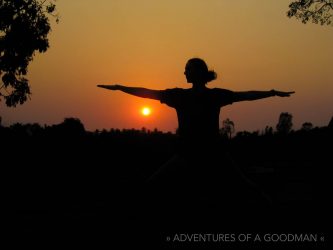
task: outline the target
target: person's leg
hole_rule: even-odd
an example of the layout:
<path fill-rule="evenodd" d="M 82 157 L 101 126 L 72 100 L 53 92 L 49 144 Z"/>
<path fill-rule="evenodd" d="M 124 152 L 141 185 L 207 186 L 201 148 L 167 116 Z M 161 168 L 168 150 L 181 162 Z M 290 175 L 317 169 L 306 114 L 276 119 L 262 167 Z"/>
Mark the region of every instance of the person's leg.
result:
<path fill-rule="evenodd" d="M 149 183 L 153 183 L 166 184 L 172 179 L 173 180 L 180 178 L 184 171 L 187 166 L 187 162 L 184 157 L 179 156 L 181 155 L 176 154 L 159 168 L 158 170 L 154 172 L 152 176 L 150 177 L 149 178 L 147 182 Z"/>

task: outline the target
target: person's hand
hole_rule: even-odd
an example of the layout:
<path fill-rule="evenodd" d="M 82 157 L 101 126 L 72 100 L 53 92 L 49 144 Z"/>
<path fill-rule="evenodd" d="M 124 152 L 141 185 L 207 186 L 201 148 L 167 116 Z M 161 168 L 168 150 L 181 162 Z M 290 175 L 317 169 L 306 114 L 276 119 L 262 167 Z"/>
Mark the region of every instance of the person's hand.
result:
<path fill-rule="evenodd" d="M 287 92 L 272 90 L 271 90 L 274 96 L 285 97 L 289 97 L 290 95 L 295 93 L 295 91 Z"/>
<path fill-rule="evenodd" d="M 103 88 L 111 90 L 118 90 L 120 85 L 97 85 L 97 87 Z"/>

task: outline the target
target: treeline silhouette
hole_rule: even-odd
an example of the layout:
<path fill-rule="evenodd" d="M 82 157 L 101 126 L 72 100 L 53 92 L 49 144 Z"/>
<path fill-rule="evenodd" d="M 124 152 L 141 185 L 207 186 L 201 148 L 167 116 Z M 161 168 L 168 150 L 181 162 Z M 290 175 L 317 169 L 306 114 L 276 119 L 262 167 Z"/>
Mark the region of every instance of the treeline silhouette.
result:
<path fill-rule="evenodd" d="M 69 173 L 72 168 L 81 168 L 83 163 L 90 163 L 91 171 L 102 167 L 117 174 L 112 177 L 130 177 L 134 181 L 140 181 L 148 176 L 175 153 L 175 146 L 177 139 L 177 133 L 163 132 L 156 129 L 150 130 L 145 128 L 139 129 L 123 129 L 97 130 L 93 132 L 87 131 L 81 121 L 77 118 L 65 118 L 63 122 L 56 125 L 24 124 L 17 123 L 7 127 L 0 126 L 0 134 L 4 155 L 9 159 L 16 159 L 12 163 L 15 167 L 28 169 L 37 166 L 47 169 L 50 164 L 60 168 L 65 167 Z M 282 171 L 283 167 L 277 165 L 285 165 L 289 167 L 304 169 L 326 159 L 328 148 L 332 138 L 332 121 L 328 126 L 312 128 L 311 123 L 304 123 L 301 129 L 296 131 L 282 128 L 279 121 L 280 131 L 273 131 L 273 127 L 267 127 L 262 132 L 256 131 L 252 132 L 244 131 L 238 132 L 232 139 L 230 128 L 221 127 L 221 138 L 232 156 L 233 160 L 247 172 L 251 172 L 252 167 L 272 168 L 276 171 Z M 29 159 L 33 160 L 36 165 L 29 163 Z M 320 165 L 313 170 L 320 168 Z"/>
<path fill-rule="evenodd" d="M 35 124 L 14 124 L 8 127 L 0 126 L 2 166 L 6 174 L 6 194 L 10 210 L 14 212 L 17 223 L 14 230 L 18 233 L 47 234 L 51 231 L 60 235 L 83 234 L 91 235 L 95 233 L 99 236 L 110 233 L 107 229 L 116 228 L 118 239 L 130 234 L 137 235 L 144 220 L 139 208 L 145 201 L 139 197 L 143 183 L 164 163 L 174 155 L 177 141 L 177 134 L 145 129 L 114 129 L 90 132 L 86 131 L 81 121 L 76 118 L 66 118 L 62 123 L 50 126 Z M 271 198 L 273 210 L 270 212 L 270 216 L 279 218 L 287 215 L 299 217 L 298 223 L 303 220 L 302 226 L 308 225 L 308 230 L 323 231 L 322 222 L 326 220 L 328 205 L 328 170 L 332 164 L 330 145 L 332 141 L 333 128 L 331 121 L 328 126 L 320 127 L 304 126 L 298 131 L 278 132 L 268 127 L 262 132 L 239 132 L 232 138 L 221 128 L 221 140 L 234 164 L 238 166 L 250 180 L 254 182 Z M 157 239 L 165 236 L 158 234 Z M 163 217 L 167 216 L 161 212 Z"/>

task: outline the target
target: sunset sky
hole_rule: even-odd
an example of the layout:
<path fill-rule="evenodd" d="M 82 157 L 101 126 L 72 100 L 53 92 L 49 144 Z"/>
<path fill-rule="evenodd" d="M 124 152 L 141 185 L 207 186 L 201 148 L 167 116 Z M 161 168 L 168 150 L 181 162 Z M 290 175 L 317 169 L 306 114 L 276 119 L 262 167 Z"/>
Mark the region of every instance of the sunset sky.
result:
<path fill-rule="evenodd" d="M 34 61 L 30 64 L 28 76 L 32 89 L 31 99 L 22 106 L 6 109 L 3 100 L 0 104 L 0 115 L 5 126 L 17 122 L 25 123 L 56 124 L 62 122 L 65 117 L 75 117 L 80 119 L 88 130 L 118 128 L 148 128 L 174 132 L 177 127 L 176 111 L 156 101 L 134 97 L 123 93 L 97 88 L 97 84 L 119 84 L 157 89 L 162 89 L 178 87 L 189 88 L 183 73 L 187 59 L 194 57 L 204 58 L 210 68 L 217 72 L 218 79 L 210 83 L 207 87 L 219 87 L 237 91 L 274 89 L 286 91 L 297 91 L 290 99 L 276 97 L 250 102 L 241 102 L 222 108 L 220 121 L 228 118 L 234 121 L 236 131 L 246 130 L 251 131 L 264 129 L 267 124 L 275 128 L 280 112 L 291 112 L 294 118 L 294 128 L 299 129 L 304 122 L 312 122 L 314 126 L 326 126 L 333 115 L 333 27 L 316 25 L 311 23 L 305 25 L 294 19 L 289 19 L 286 14 L 290 0 L 170 0 L 166 1 L 146 0 L 57 0 L 57 7 L 60 17 L 60 24 L 53 22 L 50 37 L 50 49 L 44 54 L 36 54 Z M 151 114 L 146 116 L 142 114 L 142 107 L 151 107 Z"/>

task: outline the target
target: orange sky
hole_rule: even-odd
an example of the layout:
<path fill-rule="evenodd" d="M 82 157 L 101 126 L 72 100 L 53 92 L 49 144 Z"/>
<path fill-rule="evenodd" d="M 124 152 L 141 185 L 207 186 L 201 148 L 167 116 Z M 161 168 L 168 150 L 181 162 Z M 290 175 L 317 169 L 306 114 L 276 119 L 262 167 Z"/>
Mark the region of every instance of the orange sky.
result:
<path fill-rule="evenodd" d="M 97 88 L 96 84 L 109 84 L 114 83 L 158 89 L 177 87 L 185 88 L 189 87 L 183 74 L 186 61 L 192 57 L 202 57 L 218 74 L 218 79 L 207 86 L 218 87 L 234 90 L 293 90 L 297 92 L 292 98 L 281 98 L 277 97 L 250 102 L 237 103 L 223 108 L 221 112 L 221 121 L 227 118 L 233 119 L 237 131 L 246 130 L 251 131 L 264 129 L 266 125 L 275 127 L 280 112 L 291 112 L 294 117 L 294 128 L 298 130 L 303 122 L 310 121 L 316 126 L 326 126 L 333 114 L 333 47 L 333 27 L 310 24 L 305 25 L 296 20 L 287 18 L 286 13 L 290 0 L 237 0 L 170 0 L 166 1 L 146 0 L 73 0 L 69 1 L 59 0 L 57 5 L 61 18 L 59 25 L 53 23 L 53 30 L 50 36 L 50 49 L 44 54 L 37 54 L 30 66 L 28 75 L 32 88 L 32 99 L 22 106 L 7 109 L 1 101 L 0 108 L 3 124 L 9 125 L 15 122 L 37 122 L 43 125 L 59 123 L 66 117 L 77 117 L 83 122 L 88 130 L 116 128 L 156 128 L 166 131 L 175 131 L 177 124 L 175 111 L 158 102 Z M 141 115 L 142 106 L 151 106 L 152 114 L 146 117 Z"/>

